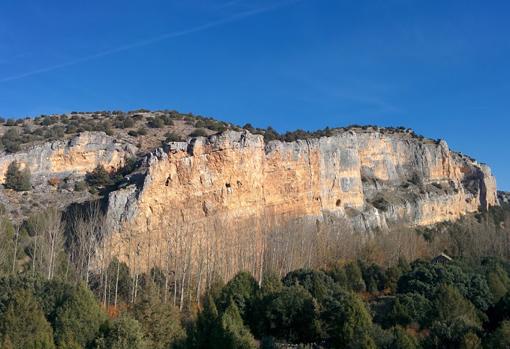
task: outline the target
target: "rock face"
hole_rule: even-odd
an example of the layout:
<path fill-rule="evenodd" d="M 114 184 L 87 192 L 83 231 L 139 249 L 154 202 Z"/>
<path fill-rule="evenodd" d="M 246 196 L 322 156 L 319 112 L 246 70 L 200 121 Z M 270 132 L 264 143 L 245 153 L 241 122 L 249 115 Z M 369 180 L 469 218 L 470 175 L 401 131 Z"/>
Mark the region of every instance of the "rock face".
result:
<path fill-rule="evenodd" d="M 103 165 L 106 169 L 111 170 L 118 168 L 124 164 L 126 158 L 135 156 L 137 148 L 131 144 L 119 142 L 112 137 L 108 136 L 103 132 L 84 132 L 69 140 L 62 140 L 50 142 L 35 146 L 26 151 L 9 154 L 0 155 L 0 183 L 3 183 L 6 171 L 10 163 L 16 160 L 23 167 L 28 166 L 31 172 L 34 184 L 42 183 L 51 177 L 62 178 L 69 176 L 82 176 L 88 171 L 90 171 L 98 165 Z"/>
<path fill-rule="evenodd" d="M 510 204 L 510 192 L 498 191 L 498 197 L 500 204 Z"/>
<path fill-rule="evenodd" d="M 122 258 L 128 258 L 133 240 L 139 255 L 147 255 L 148 260 L 143 264 L 151 264 L 150 260 L 167 248 L 164 242 L 170 230 L 190 231 L 198 226 L 211 227 L 219 224 L 223 227 L 239 227 L 247 222 L 251 225 L 271 227 L 297 217 L 306 217 L 319 223 L 325 216 L 346 219 L 355 230 L 367 232 L 387 228 L 390 224 L 426 225 L 457 218 L 464 214 L 498 204 L 495 179 L 488 167 L 460 154 L 450 151 L 446 142 L 417 138 L 406 132 L 366 131 L 356 129 L 337 133 L 335 136 L 289 142 L 271 141 L 266 144 L 261 136 L 243 132 L 228 131 L 208 138 L 200 137 L 183 142 L 169 143 L 165 150 L 161 149 L 145 158 L 146 171 L 138 176 L 138 183 L 110 194 L 108 211 L 109 221 L 114 230 L 111 241 Z"/>

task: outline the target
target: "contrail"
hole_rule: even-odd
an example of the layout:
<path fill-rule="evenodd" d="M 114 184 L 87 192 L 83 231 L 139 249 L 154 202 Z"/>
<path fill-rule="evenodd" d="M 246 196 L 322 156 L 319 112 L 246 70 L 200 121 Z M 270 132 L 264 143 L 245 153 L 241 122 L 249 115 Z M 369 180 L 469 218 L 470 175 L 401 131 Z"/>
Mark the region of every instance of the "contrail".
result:
<path fill-rule="evenodd" d="M 113 54 L 148 45 L 169 39 L 183 36 L 203 31 L 215 27 L 240 20 L 244 18 L 271 11 L 295 3 L 302 0 L 291 0 L 282 2 L 269 6 L 253 10 L 238 13 L 226 18 L 210 22 L 191 28 L 167 33 L 140 41 L 113 48 L 73 60 L 54 65 L 30 71 L 22 74 L 1 78 L 0 83 L 21 79 L 32 76 L 75 65 Z"/>

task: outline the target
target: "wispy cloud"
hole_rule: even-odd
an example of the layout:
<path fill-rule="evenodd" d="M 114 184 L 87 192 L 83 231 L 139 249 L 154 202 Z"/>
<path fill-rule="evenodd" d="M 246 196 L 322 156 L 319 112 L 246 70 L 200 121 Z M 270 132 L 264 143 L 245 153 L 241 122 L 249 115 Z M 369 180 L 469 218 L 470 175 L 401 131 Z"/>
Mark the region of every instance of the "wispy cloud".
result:
<path fill-rule="evenodd" d="M 0 78 L 0 83 L 18 80 L 36 75 L 45 73 L 97 59 L 114 54 L 146 46 L 166 40 L 204 31 L 216 27 L 241 20 L 245 18 L 272 11 L 298 2 L 302 0 L 290 0 L 276 3 L 272 5 L 251 10 L 240 12 L 219 20 L 209 22 L 201 25 L 186 29 L 166 33 L 143 40 L 116 47 L 93 54 L 58 64 L 37 69 L 16 75 Z"/>

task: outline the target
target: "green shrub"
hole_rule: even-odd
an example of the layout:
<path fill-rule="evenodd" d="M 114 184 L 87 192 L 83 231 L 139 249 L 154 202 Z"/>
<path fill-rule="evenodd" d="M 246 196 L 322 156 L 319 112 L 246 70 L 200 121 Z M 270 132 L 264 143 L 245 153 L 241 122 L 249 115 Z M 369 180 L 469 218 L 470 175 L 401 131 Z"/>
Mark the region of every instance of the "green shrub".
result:
<path fill-rule="evenodd" d="M 110 175 L 102 165 L 97 165 L 95 169 L 91 172 L 87 172 L 86 177 L 85 175 L 85 180 L 87 184 L 93 187 L 104 187 L 114 184 Z"/>
<path fill-rule="evenodd" d="M 15 129 L 10 129 L 6 131 L 6 133 L 2 136 L 1 140 L 4 147 L 7 152 L 12 153 L 19 151 L 21 149 L 20 146 L 22 142 L 19 132 Z"/>
<path fill-rule="evenodd" d="M 176 134 L 172 132 L 168 132 L 165 134 L 165 138 L 164 142 L 166 143 L 171 142 L 178 142 L 182 141 L 182 138 Z"/>
<path fill-rule="evenodd" d="M 144 127 L 142 127 L 138 129 L 137 134 L 138 135 L 147 135 L 148 132 L 146 128 Z"/>
<path fill-rule="evenodd" d="M 87 186 L 87 183 L 84 181 L 78 181 L 80 182 L 76 182 L 74 186 L 74 190 L 80 192 L 86 190 Z"/>
<path fill-rule="evenodd" d="M 207 131 L 206 133 L 205 129 L 199 128 L 200 129 L 196 129 L 192 132 L 191 132 L 189 136 L 192 137 L 207 137 Z"/>
<path fill-rule="evenodd" d="M 161 128 L 165 126 L 164 122 L 161 118 L 157 117 L 150 119 L 147 124 L 150 128 Z"/>
<path fill-rule="evenodd" d="M 28 167 L 26 167 L 21 171 L 18 164 L 15 160 L 8 167 L 5 177 L 5 182 L 4 184 L 6 188 L 11 189 L 18 191 L 27 191 L 31 189 L 31 176 L 30 171 Z"/>

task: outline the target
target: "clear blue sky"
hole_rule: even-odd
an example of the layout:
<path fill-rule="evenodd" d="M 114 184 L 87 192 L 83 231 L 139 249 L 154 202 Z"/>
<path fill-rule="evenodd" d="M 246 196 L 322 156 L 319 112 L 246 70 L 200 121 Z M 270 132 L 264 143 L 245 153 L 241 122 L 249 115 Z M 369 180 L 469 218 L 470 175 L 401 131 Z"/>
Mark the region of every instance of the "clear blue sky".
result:
<path fill-rule="evenodd" d="M 249 122 L 261 128 L 270 125 L 281 131 L 299 128 L 311 129 L 352 124 L 404 125 L 430 137 L 447 139 L 450 146 L 491 165 L 497 177 L 500 188 L 510 190 L 510 39 L 510 1 L 316 0 L 287 1 L 251 0 L 165 0 L 155 1 L 99 0 L 77 1 L 3 0 L 0 4 L 0 115 L 7 117 L 33 116 L 45 113 L 142 108 L 155 109 L 172 109 L 215 117 L 241 124 Z"/>

